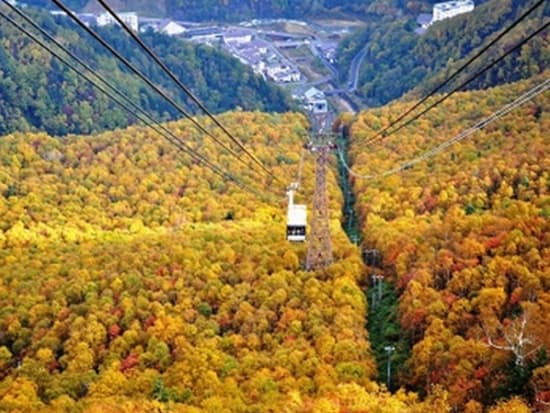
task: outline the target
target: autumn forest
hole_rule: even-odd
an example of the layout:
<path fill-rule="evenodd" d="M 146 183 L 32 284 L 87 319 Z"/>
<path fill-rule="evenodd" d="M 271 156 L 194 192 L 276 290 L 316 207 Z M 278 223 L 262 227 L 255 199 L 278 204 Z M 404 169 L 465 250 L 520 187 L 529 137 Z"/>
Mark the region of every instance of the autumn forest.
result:
<path fill-rule="evenodd" d="M 182 155 L 143 126 L 87 137 L 16 133 L 0 139 L 0 245 L 0 332 L 0 409 L 10 411 L 339 412 L 524 411 L 549 403 L 550 366 L 548 362 L 550 291 L 550 199 L 548 193 L 548 95 L 539 98 L 437 157 L 390 178 L 371 180 L 352 179 L 365 247 L 379 250 L 383 258 L 376 268 L 363 264 L 361 250 L 348 240 L 340 226 L 342 197 L 337 181 L 335 157 L 328 176 L 334 263 L 321 272 L 304 271 L 305 246 L 289 244 L 284 238 L 284 192 L 270 176 L 259 182 L 252 171 L 196 132 L 185 120 L 167 126 L 242 178 L 245 184 L 260 189 L 272 188 L 272 200 L 253 196 Z M 466 92 L 369 153 L 362 150 L 365 139 L 388 122 L 390 111 L 403 109 L 398 104 L 341 119 L 350 142 L 350 163 L 358 173 L 381 171 L 415 155 L 486 114 L 529 86 L 525 82 L 484 92 Z M 290 181 L 297 172 L 301 147 L 307 138 L 308 121 L 303 115 L 230 112 L 220 117 L 277 176 Z M 369 273 L 380 270 L 398 291 L 399 334 L 409 347 L 409 355 L 398 372 L 392 393 L 380 382 L 366 327 Z M 305 158 L 301 196 L 310 201 L 313 189 L 313 161 Z"/>
<path fill-rule="evenodd" d="M 233 0 L 135 2 L 140 12 L 161 8 L 164 14 L 196 20 L 321 16 L 328 27 L 343 17 L 363 20 L 353 32 L 346 27 L 323 40 L 295 35 L 272 40 L 288 53 L 307 50 L 332 76 L 276 84 L 244 60 L 229 56 L 219 45 L 197 44 L 152 30 L 162 19 L 146 18 L 151 26 L 133 39 L 115 25 L 98 30 L 126 58 L 113 58 L 100 44 L 88 45 L 85 23 L 77 30 L 67 14 L 51 12 L 43 0 L 33 0 L 23 9 L 70 52 L 89 62 L 95 77 L 113 82 L 107 94 L 69 70 L 9 20 L 18 10 L 0 1 L 0 396 L 0 413 L 541 413 L 550 411 L 550 89 L 549 7 L 515 0 L 479 0 L 475 12 L 437 22 L 422 35 L 415 31 L 417 14 L 430 10 L 435 1 Z M 428 92 L 516 19 L 529 8 L 514 34 L 490 52 L 503 57 L 440 101 L 441 94 L 455 85 Z M 158 96 L 117 60 L 131 59 L 148 83 L 158 85 Z M 406 123 L 397 117 L 417 103 L 434 107 Z M 287 226 L 306 230 L 305 243 L 287 241 Z M 300 225 L 291 224 L 291 197 L 307 216 Z M 488 62 L 487 56 L 476 63 L 453 80 L 458 84 Z M 141 38 L 175 74 L 142 53 Z M 328 262 L 310 267 L 312 250 L 316 259 L 330 250 Z M 259 30 L 244 43 L 267 45 Z M 84 9 L 94 3 L 72 0 L 70 6 Z M 272 66 L 278 53 L 263 62 Z M 110 92 L 123 94 L 117 103 Z"/>

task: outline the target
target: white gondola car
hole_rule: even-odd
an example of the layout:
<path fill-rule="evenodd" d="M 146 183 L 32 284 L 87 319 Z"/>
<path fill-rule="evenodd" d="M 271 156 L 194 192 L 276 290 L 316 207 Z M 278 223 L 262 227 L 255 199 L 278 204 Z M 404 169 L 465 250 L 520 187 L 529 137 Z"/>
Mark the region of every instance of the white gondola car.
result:
<path fill-rule="evenodd" d="M 300 242 L 305 241 L 306 237 L 306 226 L 307 216 L 306 205 L 289 205 L 287 220 L 287 240 L 291 241 Z"/>
<path fill-rule="evenodd" d="M 287 193 L 289 199 L 287 215 L 287 241 L 300 242 L 305 241 L 306 237 L 307 214 L 306 205 L 300 205 L 294 204 L 294 193 L 297 187 L 297 184 L 293 184 L 289 189 Z"/>

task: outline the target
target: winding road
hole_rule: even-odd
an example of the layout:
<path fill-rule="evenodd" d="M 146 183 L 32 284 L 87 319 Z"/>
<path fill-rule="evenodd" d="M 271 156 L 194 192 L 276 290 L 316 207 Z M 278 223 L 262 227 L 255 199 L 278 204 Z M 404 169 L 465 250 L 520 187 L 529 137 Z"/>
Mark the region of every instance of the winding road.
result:
<path fill-rule="evenodd" d="M 348 91 L 353 93 L 357 90 L 359 77 L 359 70 L 364 59 L 366 55 L 367 50 L 365 45 L 354 57 L 351 62 L 349 71 L 348 80 Z"/>

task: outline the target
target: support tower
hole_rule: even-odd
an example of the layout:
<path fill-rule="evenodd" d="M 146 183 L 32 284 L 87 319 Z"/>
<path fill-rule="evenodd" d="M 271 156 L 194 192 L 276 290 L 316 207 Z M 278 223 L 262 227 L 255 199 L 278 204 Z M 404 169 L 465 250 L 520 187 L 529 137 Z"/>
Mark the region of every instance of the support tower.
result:
<path fill-rule="evenodd" d="M 323 133 L 328 123 L 327 119 L 321 118 L 315 118 L 313 124 L 319 132 L 314 134 L 311 142 L 306 146 L 315 156 L 316 161 L 315 166 L 315 183 L 311 224 L 311 228 L 306 259 L 306 269 L 309 271 L 323 268 L 329 265 L 332 261 L 332 251 L 329 222 L 328 198 L 326 184 L 326 167 L 330 153 L 336 148 L 333 142 L 333 136 L 329 133 Z"/>

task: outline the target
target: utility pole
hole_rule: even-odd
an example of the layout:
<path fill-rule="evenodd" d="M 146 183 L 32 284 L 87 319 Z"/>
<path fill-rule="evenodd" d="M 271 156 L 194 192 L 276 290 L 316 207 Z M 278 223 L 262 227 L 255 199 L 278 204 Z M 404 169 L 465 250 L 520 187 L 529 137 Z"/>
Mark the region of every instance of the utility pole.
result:
<path fill-rule="evenodd" d="M 384 278 L 384 276 L 383 275 L 371 274 L 372 283 L 371 290 L 371 304 L 372 308 L 376 308 L 381 302 L 382 294 L 382 282 Z M 378 293 L 378 297 L 376 297 L 376 293 Z"/>
<path fill-rule="evenodd" d="M 336 149 L 333 139 L 333 134 L 325 132 L 329 125 L 327 114 L 325 113 L 318 115 L 313 115 L 312 122 L 313 126 L 316 131 L 313 135 L 312 139 L 306 147 L 315 155 L 315 184 L 313 202 L 313 209 L 311 223 L 311 228 L 306 259 L 306 269 L 309 271 L 324 268 L 332 263 L 332 249 L 329 225 L 329 219 L 328 200 L 326 182 L 326 167 L 330 153 Z"/>
<path fill-rule="evenodd" d="M 392 346 L 385 346 L 384 349 L 387 353 L 388 354 L 387 369 L 387 387 L 391 392 L 391 368 L 392 354 L 396 347 Z"/>

